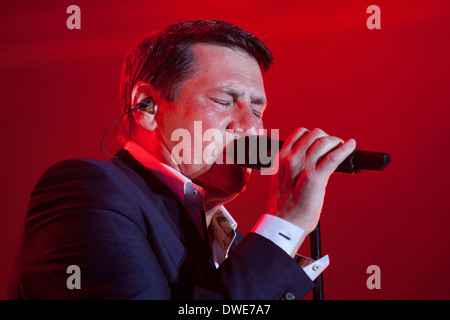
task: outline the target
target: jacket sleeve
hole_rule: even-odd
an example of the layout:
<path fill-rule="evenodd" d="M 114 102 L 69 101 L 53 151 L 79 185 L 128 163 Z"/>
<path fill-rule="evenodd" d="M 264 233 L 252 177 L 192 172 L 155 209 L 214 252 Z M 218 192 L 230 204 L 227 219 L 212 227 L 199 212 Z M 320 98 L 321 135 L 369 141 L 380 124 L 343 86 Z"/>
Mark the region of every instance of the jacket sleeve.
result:
<path fill-rule="evenodd" d="M 226 285 L 226 298 L 239 300 L 244 299 L 268 300 L 291 299 L 302 299 L 314 286 L 314 284 L 304 271 L 293 259 L 274 243 L 260 235 L 255 233 L 249 233 L 224 262 L 219 269 L 219 282 Z"/>

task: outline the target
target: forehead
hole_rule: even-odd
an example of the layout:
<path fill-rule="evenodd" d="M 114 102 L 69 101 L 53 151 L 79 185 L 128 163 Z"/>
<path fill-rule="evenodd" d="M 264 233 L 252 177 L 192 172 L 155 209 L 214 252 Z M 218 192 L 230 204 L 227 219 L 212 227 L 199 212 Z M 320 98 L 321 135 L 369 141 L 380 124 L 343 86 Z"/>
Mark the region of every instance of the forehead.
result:
<path fill-rule="evenodd" d="M 198 81 L 203 81 L 209 86 L 225 86 L 229 85 L 244 86 L 250 87 L 254 90 L 263 91 L 264 89 L 262 74 L 259 65 L 255 59 L 243 51 L 237 48 L 231 48 L 213 44 L 197 44 L 192 47 L 196 72 L 194 77 Z"/>

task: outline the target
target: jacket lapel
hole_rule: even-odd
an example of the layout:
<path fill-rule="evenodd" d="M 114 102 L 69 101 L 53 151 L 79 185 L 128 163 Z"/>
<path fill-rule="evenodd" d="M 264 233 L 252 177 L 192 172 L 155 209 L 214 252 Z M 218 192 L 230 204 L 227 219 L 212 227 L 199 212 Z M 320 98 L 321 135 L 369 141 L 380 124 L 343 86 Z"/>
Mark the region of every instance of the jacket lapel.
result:
<path fill-rule="evenodd" d="M 147 169 L 125 150 L 121 150 L 118 154 L 122 156 L 113 160 L 114 162 L 135 185 L 150 199 L 158 204 L 158 210 L 170 220 L 179 233 L 179 238 L 183 243 L 185 247 L 195 262 L 203 270 L 210 268 L 209 259 L 210 255 L 209 244 L 206 244 L 188 213 L 172 191 Z"/>

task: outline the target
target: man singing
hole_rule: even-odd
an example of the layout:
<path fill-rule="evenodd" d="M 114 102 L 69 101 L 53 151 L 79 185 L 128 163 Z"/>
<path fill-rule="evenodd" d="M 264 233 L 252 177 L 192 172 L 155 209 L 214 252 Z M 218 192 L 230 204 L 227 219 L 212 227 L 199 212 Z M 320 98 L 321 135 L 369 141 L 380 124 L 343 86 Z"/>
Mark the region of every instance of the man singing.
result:
<path fill-rule="evenodd" d="M 289 136 L 279 154 L 279 171 L 274 177 L 269 206 L 251 232 L 245 237 L 235 229 L 237 224 L 223 205 L 236 197 L 245 189 L 251 170 L 234 164 L 219 164 L 192 160 L 203 159 L 203 152 L 209 143 L 195 132 L 195 123 L 201 123 L 201 134 L 210 129 L 219 130 L 225 136 L 231 132 L 254 134 L 263 128 L 262 117 L 267 104 L 262 74 L 269 69 L 272 62 L 271 53 L 257 37 L 233 25 L 219 21 L 194 20 L 176 23 L 145 37 L 125 58 L 121 76 L 121 102 L 125 115 L 120 135 L 123 148 L 112 161 L 84 159 L 72 159 L 55 164 L 43 174 L 32 193 L 26 220 L 22 245 L 18 253 L 8 296 L 15 299 L 300 299 L 312 289 L 314 276 L 306 272 L 294 258 L 302 242 L 318 223 L 328 179 L 338 166 L 356 148 L 353 138 L 346 142 L 319 129 L 298 128 Z M 200 147 L 184 149 L 182 154 L 193 161 L 179 161 L 174 151 L 180 142 L 172 134 L 181 128 L 199 142 Z M 68 266 L 77 266 L 79 271 L 79 286 L 69 286 Z"/>

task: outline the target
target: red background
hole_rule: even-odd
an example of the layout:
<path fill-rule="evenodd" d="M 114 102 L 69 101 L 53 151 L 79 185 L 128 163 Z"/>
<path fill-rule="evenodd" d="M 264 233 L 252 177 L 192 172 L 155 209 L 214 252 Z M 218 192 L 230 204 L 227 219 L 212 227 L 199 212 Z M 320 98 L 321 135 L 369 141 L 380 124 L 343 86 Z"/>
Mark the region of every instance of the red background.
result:
<path fill-rule="evenodd" d="M 391 152 L 393 162 L 385 171 L 378 173 L 368 172 L 353 176 L 336 174 L 331 178 L 321 220 L 323 252 L 330 255 L 331 264 L 324 274 L 325 299 L 450 299 L 450 281 L 447 273 L 450 268 L 448 187 L 449 171 L 449 59 L 450 3 L 446 1 L 229 1 L 219 4 L 208 1 L 124 1 L 119 4 L 111 1 L 76 1 L 2 2 L 0 17 L 1 123 L 2 153 L 1 162 L 2 174 L 0 212 L 0 298 L 6 298 L 5 291 L 30 192 L 42 172 L 54 162 L 71 157 L 106 158 L 98 145 L 102 134 L 120 114 L 118 95 L 120 69 L 124 53 L 147 33 L 170 23 L 189 18 L 218 19 L 233 23 L 262 37 L 274 54 L 275 64 L 265 77 L 269 107 L 265 116 L 266 127 L 279 129 L 282 139 L 298 126 L 321 128 L 330 134 L 357 140 L 359 149 Z M 238 222 L 242 232 L 247 233 L 266 208 L 269 177 L 254 175 L 246 192 L 227 206 Z M 381 30 L 368 30 L 366 8 L 374 3 L 381 7 Z M 76 3 L 81 9 L 81 30 L 68 30 L 66 7 Z M 377 264 L 381 269 L 381 290 L 368 290 L 366 268 Z M 117 149 L 113 131 L 105 145 L 111 153 Z M 300 251 L 307 256 L 309 249 L 306 242 Z"/>

